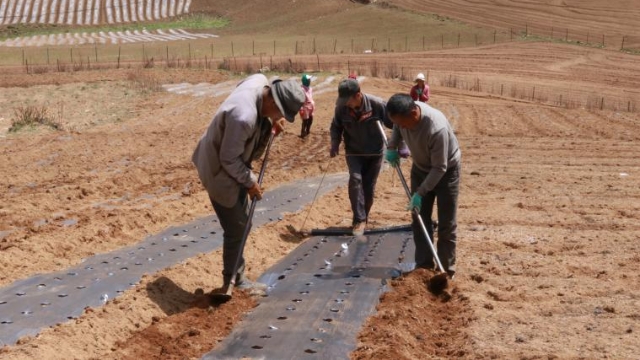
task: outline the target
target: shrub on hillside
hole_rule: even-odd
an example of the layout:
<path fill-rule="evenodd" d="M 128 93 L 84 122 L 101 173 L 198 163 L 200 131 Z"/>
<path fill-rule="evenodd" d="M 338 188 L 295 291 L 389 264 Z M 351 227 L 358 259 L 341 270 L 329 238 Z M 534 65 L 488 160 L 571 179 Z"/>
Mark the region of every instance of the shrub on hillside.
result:
<path fill-rule="evenodd" d="M 11 132 L 16 132 L 26 127 L 32 128 L 42 124 L 55 130 L 63 130 L 63 126 L 50 115 L 48 110 L 45 106 L 39 107 L 32 105 L 28 106 L 20 106 L 14 110 L 14 117 L 11 122 L 11 126 L 8 131 Z"/>

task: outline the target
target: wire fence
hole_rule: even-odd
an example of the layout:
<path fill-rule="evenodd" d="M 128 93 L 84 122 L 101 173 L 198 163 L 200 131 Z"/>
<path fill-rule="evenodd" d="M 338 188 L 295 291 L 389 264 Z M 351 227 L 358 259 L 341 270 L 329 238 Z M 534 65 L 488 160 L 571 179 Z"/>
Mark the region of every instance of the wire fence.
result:
<path fill-rule="evenodd" d="M 409 80 L 418 72 L 423 72 L 423 68 L 409 65 L 398 55 L 386 57 L 380 54 L 403 53 L 484 45 L 533 37 L 541 30 L 527 27 L 523 29 L 489 33 L 441 34 L 399 38 L 371 39 L 357 38 L 347 40 L 306 38 L 283 41 L 274 40 L 270 43 L 252 41 L 220 43 L 219 39 L 188 42 L 127 44 L 112 46 L 94 44 L 67 48 L 22 48 L 20 67 L 30 74 L 138 67 L 147 68 L 157 67 L 180 68 L 223 69 L 236 73 L 274 72 L 297 73 L 308 71 L 348 73 L 383 78 Z M 640 109 L 640 102 L 636 94 L 622 95 L 622 92 L 604 92 L 572 87 L 568 88 L 566 84 L 552 85 L 531 85 L 520 82 L 479 76 L 472 74 L 429 70 L 426 74 L 429 84 L 524 100 L 567 108 L 579 108 L 635 112 Z M 564 32 L 564 40 L 555 37 L 561 34 L 554 29 L 550 29 L 553 38 L 568 42 L 568 31 Z M 628 44 L 640 43 L 640 39 L 624 37 L 620 39 Z M 592 39 L 586 34 L 585 44 Z M 355 55 L 339 57 L 332 54 Z"/>

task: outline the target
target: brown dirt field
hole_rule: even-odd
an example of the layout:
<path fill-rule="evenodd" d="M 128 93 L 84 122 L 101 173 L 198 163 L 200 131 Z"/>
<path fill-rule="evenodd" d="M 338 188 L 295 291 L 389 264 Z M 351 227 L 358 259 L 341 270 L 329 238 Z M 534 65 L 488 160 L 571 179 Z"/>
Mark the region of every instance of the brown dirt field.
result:
<path fill-rule="evenodd" d="M 434 86 L 433 105 L 445 112 L 456 129 L 463 150 L 464 167 L 460 206 L 460 274 L 452 285 L 449 302 L 431 296 L 424 287 L 425 274 L 414 274 L 392 283 L 392 292 L 382 297 L 377 313 L 363 328 L 354 358 L 482 358 L 591 357 L 632 358 L 639 352 L 637 341 L 640 261 L 637 247 L 640 194 L 635 178 L 640 172 L 636 158 L 640 129 L 636 113 L 563 109 Z M 222 98 L 195 98 L 162 92 L 132 91 L 131 105 L 115 103 L 129 79 L 145 76 L 164 80 L 171 71 L 155 69 L 124 78 L 119 72 L 101 74 L 103 81 L 79 83 L 76 77 L 56 80 L 62 85 L 38 85 L 32 76 L 23 77 L 29 88 L 2 88 L 4 102 L 28 92 L 36 99 L 58 86 L 55 97 L 63 97 L 84 87 L 100 89 L 100 105 L 78 98 L 77 111 L 68 113 L 65 124 L 85 124 L 68 133 L 43 129 L 6 135 L 0 140 L 2 193 L 0 225 L 5 234 L 1 242 L 2 285 L 39 273 L 64 269 L 89 256 L 137 243 L 146 235 L 212 213 L 189 159 L 193 147 Z M 205 309 L 194 305 L 196 288 L 212 289 L 220 285 L 220 251 L 201 255 L 143 278 L 139 285 L 98 309 L 89 309 L 78 319 L 52 327 L 1 350 L 2 358 L 195 358 L 205 353 L 230 331 L 238 315 L 255 305 L 242 295 L 220 308 Z M 297 137 L 298 124 L 290 125 L 286 134 L 275 143 L 265 182 L 268 187 L 300 178 L 345 170 L 342 160 L 327 158 L 328 128 L 334 93 L 317 95 L 318 111 L 311 137 L 304 141 Z M 286 236 L 288 223 L 299 229 L 307 215 L 305 211 L 253 231 L 247 245 L 248 275 L 255 278 L 296 246 L 297 240 Z M 405 200 L 397 178 L 389 171 L 381 173 L 373 226 L 406 223 Z M 343 187 L 317 201 L 305 225 L 306 229 L 349 224 L 350 215 Z M 409 83 L 371 78 L 364 81 L 363 90 L 384 97 L 406 89 Z M 125 106 L 130 116 L 115 122 L 86 125 L 83 109 L 106 114 L 117 110 Z M 228 76 L 214 72 L 187 72 L 174 74 L 176 78 L 226 80 Z M 548 81 L 526 67 L 518 71 L 531 83 Z M 570 67 L 558 69 L 571 85 Z M 505 60 L 504 67 L 517 69 L 518 63 Z M 65 219 L 78 219 L 74 226 L 63 226 Z M 53 84 L 46 76 L 41 82 Z"/>
<path fill-rule="evenodd" d="M 639 102 L 640 64 L 635 56 L 612 51 L 557 44 L 526 42 L 422 53 L 328 58 L 327 62 L 390 61 L 408 73 L 429 70 L 433 94 L 431 104 L 445 113 L 456 130 L 464 155 L 459 216 L 459 273 L 444 296 L 437 297 L 426 291 L 425 282 L 431 274 L 419 271 L 391 282 L 391 291 L 382 296 L 376 312 L 362 328 L 357 349 L 350 356 L 355 359 L 485 358 L 600 358 L 633 359 L 640 353 L 637 337 L 640 319 L 639 188 L 640 121 L 637 112 L 574 109 L 494 94 L 488 87 L 507 84 L 544 89 L 551 99 L 560 95 L 581 97 L 600 96 Z M 0 287 L 37 274 L 65 269 L 93 255 L 135 244 L 149 234 L 211 214 L 212 209 L 190 161 L 191 152 L 223 97 L 194 97 L 158 91 L 160 84 L 187 82 L 223 82 L 234 77 L 221 71 L 159 69 L 109 70 L 26 76 L 15 69 L 0 69 L 0 235 Z M 143 278 L 139 284 L 100 308 L 87 309 L 81 317 L 52 327 L 0 350 L 1 359 L 194 359 L 211 350 L 257 301 L 238 290 L 232 301 L 219 307 L 207 307 L 195 289 L 215 290 L 221 283 L 221 250 L 197 256 Z M 395 0 L 386 3 L 495 27 L 521 26 L 532 19 L 548 27 L 556 25 L 622 35 L 637 28 L 637 7 L 630 1 L 597 2 L 557 1 L 514 2 L 424 1 Z M 317 113 L 310 138 L 298 139 L 299 123 L 295 122 L 274 144 L 264 184 L 269 188 L 298 179 L 346 170 L 343 160 L 328 158 L 328 131 L 336 95 L 332 92 L 316 95 Z M 304 240 L 290 236 L 287 225 L 304 230 L 350 224 L 350 214 L 345 187 L 340 187 L 303 211 L 252 231 L 247 247 L 248 276 L 255 279 Z M 297 27 L 290 16 L 344 16 L 363 10 L 349 1 L 315 1 L 312 14 L 305 13 L 306 0 L 253 4 L 257 2 L 219 2 L 237 22 L 257 21 L 276 11 L 283 17 L 247 27 L 247 31 L 264 32 L 279 19 L 290 19 L 283 32 L 294 35 Z M 403 191 L 392 171 L 380 174 L 371 226 L 403 224 L 408 221 Z M 15 108 L 24 103 L 48 107 L 65 131 L 37 128 L 7 134 Z M 362 90 L 385 98 L 407 89 L 411 82 L 368 77 Z M 449 75 L 482 79 L 482 91 L 468 91 L 442 86 Z M 322 17 L 313 26 L 330 28 Z M 627 7 L 622 13 L 611 10 L 617 6 Z"/>
<path fill-rule="evenodd" d="M 611 1 L 593 0 L 535 0 L 523 1 L 497 0 L 482 0 L 478 1 L 464 0 L 389 0 L 385 3 L 414 11 L 439 14 L 461 21 L 479 26 L 522 31 L 527 25 L 530 33 L 558 38 L 565 38 L 567 28 L 572 39 L 585 41 L 589 33 L 592 42 L 599 42 L 603 34 L 606 35 L 605 44 L 609 41 L 619 47 L 623 36 L 632 37 L 633 46 L 640 46 L 640 37 L 637 31 L 640 21 L 640 6 L 632 0 L 615 0 Z"/>

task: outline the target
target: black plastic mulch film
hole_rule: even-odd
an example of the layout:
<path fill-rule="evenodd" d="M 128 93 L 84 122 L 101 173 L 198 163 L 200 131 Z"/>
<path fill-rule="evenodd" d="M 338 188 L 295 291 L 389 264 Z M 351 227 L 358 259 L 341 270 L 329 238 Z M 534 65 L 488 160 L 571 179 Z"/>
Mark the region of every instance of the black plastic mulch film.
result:
<path fill-rule="evenodd" d="M 204 356 L 205 360 L 220 359 L 346 359 L 355 348 L 357 335 L 364 321 L 373 313 L 381 295 L 386 289 L 386 280 L 400 276 L 402 271 L 411 269 L 414 265 L 412 256 L 414 249 L 411 231 L 396 231 L 359 237 L 349 236 L 320 236 L 309 239 L 263 275 L 259 281 L 269 285 L 268 294 L 217 348 Z"/>
<path fill-rule="evenodd" d="M 171 266 L 200 253 L 213 251 L 220 247 L 222 242 L 222 231 L 215 216 L 210 216 L 183 226 L 172 227 L 159 234 L 148 237 L 136 245 L 97 255 L 84 260 L 81 264 L 63 271 L 39 275 L 17 281 L 0 289 L 0 347 L 4 345 L 13 345 L 20 337 L 38 334 L 42 328 L 76 318 L 82 314 L 84 307 L 98 307 L 136 285 L 144 274 L 150 274 Z M 267 192 L 256 208 L 253 221 L 254 228 L 266 223 L 282 219 L 283 214 L 299 211 L 305 205 L 311 203 L 317 191 L 319 196 L 346 182 L 347 174 L 342 173 L 298 181 Z"/>

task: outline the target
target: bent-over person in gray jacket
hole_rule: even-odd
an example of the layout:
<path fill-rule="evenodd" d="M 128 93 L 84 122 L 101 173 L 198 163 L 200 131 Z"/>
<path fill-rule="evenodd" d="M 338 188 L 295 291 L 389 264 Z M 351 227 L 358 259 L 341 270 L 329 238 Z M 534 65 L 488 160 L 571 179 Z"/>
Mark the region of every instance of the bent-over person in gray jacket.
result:
<path fill-rule="evenodd" d="M 457 209 L 460 177 L 461 153 L 457 139 L 449 122 L 442 112 L 422 102 L 414 102 L 409 94 L 395 94 L 388 101 L 386 107 L 389 116 L 395 125 L 389 142 L 386 159 L 390 162 L 399 158 L 393 153 L 403 139 L 411 152 L 413 163 L 411 170 L 411 190 L 413 194 L 409 209 L 417 208 L 425 223 L 429 235 L 433 240 L 433 223 L 431 216 L 435 200 L 437 199 L 438 229 L 437 254 L 445 270 L 451 278 L 455 274 L 457 231 Z M 415 255 L 416 267 L 434 269 L 434 260 L 422 231 L 414 217 L 412 225 L 416 251 Z"/>
<path fill-rule="evenodd" d="M 247 195 L 258 200 L 262 198 L 262 190 L 251 167 L 252 161 L 259 159 L 264 151 L 273 126 L 277 136 L 284 128 L 284 118 L 291 123 L 305 100 L 305 95 L 299 84 L 294 81 L 283 81 L 277 80 L 270 84 L 267 78 L 260 73 L 248 77 L 241 82 L 219 107 L 210 124 L 198 143 L 192 157 L 202 183 L 206 189 L 223 230 L 223 288 L 225 292 L 234 275 L 236 285 L 240 287 L 249 287 L 253 285 L 244 276 L 244 258 L 242 257 L 236 274 L 233 274 L 234 265 L 241 251 L 242 236 L 248 221 L 249 208 Z"/>

